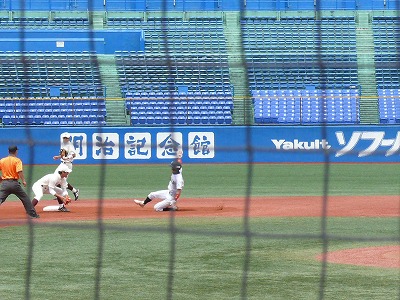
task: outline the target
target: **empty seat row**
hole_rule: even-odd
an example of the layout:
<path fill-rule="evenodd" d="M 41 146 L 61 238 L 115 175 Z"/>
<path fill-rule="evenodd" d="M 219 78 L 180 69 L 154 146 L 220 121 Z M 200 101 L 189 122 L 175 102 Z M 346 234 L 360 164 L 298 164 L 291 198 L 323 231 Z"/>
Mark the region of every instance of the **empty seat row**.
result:
<path fill-rule="evenodd" d="M 292 18 L 289 23 L 284 20 L 272 20 L 268 18 L 251 18 L 246 17 L 241 20 L 243 33 L 245 56 L 248 63 L 248 76 L 249 84 L 252 89 L 283 89 L 287 88 L 300 89 L 308 85 L 319 87 L 324 86 L 330 88 L 346 87 L 358 84 L 356 47 L 356 28 L 354 18 L 343 22 L 339 17 L 326 23 L 313 19 Z M 323 70 L 320 68 L 321 62 L 326 66 Z"/>
<path fill-rule="evenodd" d="M 376 81 L 379 89 L 383 89 L 398 88 L 400 85 L 400 74 L 398 68 L 394 64 L 399 61 L 398 44 L 399 29 L 398 24 L 398 17 L 388 16 L 375 16 L 372 21 L 372 25 L 374 36 L 374 47 L 375 53 L 374 58 L 376 62 Z"/>
<path fill-rule="evenodd" d="M 378 103 L 380 123 L 385 124 L 400 124 L 400 89 L 378 89 Z"/>
<path fill-rule="evenodd" d="M 58 122 L 60 125 L 69 124 L 94 125 L 94 123 L 101 125 L 105 123 L 107 112 L 104 98 L 98 99 L 54 98 L 35 99 L 23 100 L 25 99 L 0 98 L 0 116 L 3 125 L 54 125 Z"/>
<path fill-rule="evenodd" d="M 163 126 L 178 125 L 232 125 L 232 116 L 226 116 L 220 115 L 222 116 L 179 116 L 175 117 L 163 116 L 138 116 L 140 117 L 133 116 L 131 119 L 131 124 L 135 126 L 148 126 L 159 125 Z"/>
<path fill-rule="evenodd" d="M 359 90 L 355 88 L 350 89 L 327 89 L 323 90 L 319 89 L 307 89 L 295 90 L 291 89 L 283 90 L 252 90 L 251 92 L 254 97 L 258 96 L 279 97 L 286 97 L 317 96 L 331 95 L 334 96 L 344 96 L 359 95 Z"/>
<path fill-rule="evenodd" d="M 3 115 L 1 118 L 2 123 L 7 126 L 12 125 L 79 125 L 105 125 L 106 123 L 105 116 L 99 115 L 50 115 L 43 114 L 39 115 Z"/>
<path fill-rule="evenodd" d="M 58 110 L 91 110 L 96 111 L 96 110 L 105 112 L 106 108 L 104 98 L 99 99 L 85 100 L 81 99 L 67 98 L 60 99 L 46 98 L 41 99 L 29 100 L 6 98 L 0 98 L 0 109 L 12 110 L 19 113 L 23 113 L 31 111 Z"/>
<path fill-rule="evenodd" d="M 118 74 L 121 90 L 126 93 L 132 93 L 132 91 L 144 91 L 145 85 L 149 86 L 149 91 L 168 93 L 178 91 L 180 86 L 186 87 L 187 91 L 194 92 L 201 87 L 210 92 L 215 91 L 217 86 L 222 90 L 227 90 L 231 89 L 227 56 L 223 57 L 219 55 L 189 55 L 177 54 L 167 57 L 164 55 L 145 55 L 134 53 L 125 53 L 123 52 L 116 55 L 116 61 Z M 149 96 L 158 96 L 155 94 Z"/>
<path fill-rule="evenodd" d="M 301 90 L 296 92 L 292 91 L 291 94 L 297 94 L 302 96 L 292 97 L 287 97 L 287 92 L 283 91 L 275 94 L 275 97 L 268 94 L 274 94 L 270 91 L 256 90 L 253 91 L 254 115 L 254 120 L 256 124 L 271 123 L 296 123 L 300 124 L 315 123 L 348 123 L 355 124 L 359 123 L 358 93 L 353 95 L 347 90 L 343 91 L 350 96 L 345 97 L 339 96 L 342 92 L 342 90 L 336 91 L 334 90 L 313 90 L 316 95 L 310 95 Z"/>
<path fill-rule="evenodd" d="M 100 71 L 98 65 L 93 63 L 93 55 L 87 52 L 75 53 L 31 52 L 25 53 L 23 60 L 20 52 L 15 52 L 7 51 L 2 53 L 0 68 L 0 97 L 40 97 L 57 96 L 104 97 L 104 88 L 101 82 Z M 35 82 L 38 84 L 31 84 Z"/>

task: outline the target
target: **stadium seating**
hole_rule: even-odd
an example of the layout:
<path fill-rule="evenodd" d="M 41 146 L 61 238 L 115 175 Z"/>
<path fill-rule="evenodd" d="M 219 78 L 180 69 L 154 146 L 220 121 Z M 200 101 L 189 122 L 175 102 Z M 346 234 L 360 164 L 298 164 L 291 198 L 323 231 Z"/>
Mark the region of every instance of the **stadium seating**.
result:
<path fill-rule="evenodd" d="M 400 85 L 400 72 L 398 66 L 398 64 L 400 57 L 398 50 L 398 43 L 399 27 L 400 23 L 398 19 L 391 17 L 378 17 L 373 19 L 372 25 L 373 29 L 374 39 L 375 61 L 376 69 L 376 80 L 378 89 L 389 89 L 398 88 Z"/>
<path fill-rule="evenodd" d="M 228 94 L 226 97 L 218 96 L 214 93 L 202 93 L 192 94 L 178 93 L 166 95 L 159 94 L 154 98 L 148 98 L 148 94 L 138 93 L 134 95 L 129 95 L 126 99 L 126 108 L 131 118 L 131 125 L 144 125 L 148 126 L 157 125 L 225 125 L 230 125 L 232 122 L 232 114 L 233 104 L 232 95 Z"/>
<path fill-rule="evenodd" d="M 2 54 L 2 62 L 0 72 L 0 97 L 21 97 L 25 98 L 30 97 L 48 97 L 52 96 L 65 97 L 104 97 L 104 88 L 101 83 L 99 68 L 92 62 L 91 54 L 84 52 L 75 53 L 35 52 L 30 52 L 25 55 L 23 61 L 19 52 L 7 52 Z"/>
<path fill-rule="evenodd" d="M 378 89 L 378 99 L 379 111 L 380 123 L 389 124 L 400 123 L 400 89 Z"/>
<path fill-rule="evenodd" d="M 67 125 L 71 126 L 78 125 L 106 125 L 106 115 L 107 115 L 104 98 L 89 99 L 79 98 L 30 98 L 26 99 L 14 98 L 0 98 L 0 117 L 4 125 Z M 85 107 L 84 109 L 79 107 Z"/>
<path fill-rule="evenodd" d="M 113 29 L 141 29 L 144 31 L 146 44 L 146 53 L 157 54 L 164 54 L 167 52 L 173 54 L 199 55 L 206 54 L 226 54 L 226 46 L 224 32 L 223 22 L 222 18 L 193 18 L 186 20 L 171 18 L 165 19 L 161 17 L 153 17 L 146 20 L 139 18 L 108 18 L 107 23 L 108 28 Z"/>
<path fill-rule="evenodd" d="M 186 88 L 188 92 L 231 92 L 232 87 L 230 83 L 227 57 L 222 55 L 194 55 L 188 56 L 179 54 L 171 56 L 135 53 L 123 52 L 116 52 L 117 69 L 122 93 L 125 97 L 133 92 L 141 91 L 143 98 L 164 97 L 169 94 L 179 92 L 180 87 Z"/>
<path fill-rule="evenodd" d="M 222 19 L 204 18 L 186 21 L 169 19 L 167 23 L 159 18 L 151 18 L 145 21 L 136 19 L 127 20 L 114 18 L 108 20 L 108 27 L 140 28 L 144 30 L 146 42 L 146 53 L 139 53 L 124 51 L 117 51 L 115 55 L 121 90 L 126 100 L 126 108 L 131 117 L 132 125 L 190 125 L 231 124 L 232 120 L 233 100 L 233 93 L 230 81 L 226 46 L 223 34 L 223 26 Z M 223 110 L 224 106 L 229 108 L 229 113 L 218 121 L 214 111 Z M 168 38 L 168 57 L 166 53 L 166 46 L 165 38 Z M 164 35 L 165 30 L 165 26 L 171 29 Z"/>
<path fill-rule="evenodd" d="M 254 107 L 254 122 L 257 124 L 318 124 L 322 123 L 337 124 L 359 124 L 359 119 L 358 90 L 342 89 L 344 90 L 253 90 L 252 95 Z"/>
<path fill-rule="evenodd" d="M 85 123 L 85 125 L 106 125 L 106 115 L 104 87 L 101 83 L 99 68 L 92 61 L 92 54 L 85 52 L 70 53 L 33 51 L 24 54 L 24 61 L 19 52 L 8 52 L 2 53 L 0 73 L 0 116 L 4 125 L 66 125 L 76 125 L 81 122 L 80 115 L 92 114 L 97 116 L 95 120 Z M 72 113 L 74 117 L 73 121 L 64 119 L 67 112 Z M 38 116 L 42 116 L 41 121 Z"/>
<path fill-rule="evenodd" d="M 359 124 L 359 101 L 361 90 L 358 77 L 356 23 L 354 16 L 325 18 L 286 16 L 251 16 L 247 13 L 240 21 L 249 88 L 253 93 L 254 123 L 259 124 Z M 224 21 L 222 17 L 198 17 L 182 18 L 146 16 L 127 17 L 114 14 L 106 19 L 103 25 L 109 30 L 144 29 L 146 51 L 142 52 L 116 51 L 115 55 L 120 91 L 133 125 L 158 126 L 181 125 L 231 125 L 234 108 L 230 64 Z M 0 116 L 4 125 L 74 125 L 96 126 L 106 124 L 105 93 L 98 64 L 93 64 L 93 53 L 83 52 L 62 52 L 26 51 L 22 60 L 20 53 L 2 52 L 0 71 Z M 376 83 L 378 95 L 380 123 L 390 124 L 399 123 L 398 90 L 400 83 L 398 39 L 400 21 L 397 17 L 375 16 L 372 20 Z M 21 27 L 57 29 L 76 28 L 87 30 L 90 25 L 87 17 L 16 17 L 0 17 L 0 26 L 9 29 L 16 29 Z"/>
<path fill-rule="evenodd" d="M 230 107 L 229 116 L 220 121 L 221 124 L 229 124 L 232 118 L 231 114 L 233 107 L 233 94 L 229 76 L 229 70 L 226 45 L 222 18 L 192 18 L 188 20 L 177 19 L 149 18 L 145 20 L 134 18 L 108 18 L 107 24 L 108 28 L 132 28 L 144 30 L 146 45 L 146 53 L 137 53 L 125 51 L 119 51 L 115 52 L 119 80 L 122 93 L 126 100 L 127 111 L 131 116 L 132 124 L 159 125 L 165 125 L 218 124 L 214 114 L 215 105 L 201 110 L 197 108 L 200 103 L 194 103 L 195 100 L 204 101 L 204 107 L 214 99 L 223 107 L 227 101 Z M 151 118 L 156 112 L 156 118 Z M 202 111 L 204 116 L 199 116 Z M 154 107 L 154 101 L 158 104 Z M 144 118 L 138 116 L 148 116 Z"/>
<path fill-rule="evenodd" d="M 250 18 L 242 18 L 243 38 L 244 47 L 248 68 L 249 83 L 251 89 L 303 89 L 307 86 L 314 86 L 315 88 L 334 89 L 350 88 L 352 86 L 358 86 L 355 27 L 355 22 L 354 18 L 345 19 L 339 18 L 333 20 L 321 20 L 292 18 L 277 20 L 273 18 Z"/>
<path fill-rule="evenodd" d="M 62 17 L 64 18 L 56 17 L 52 19 L 41 17 L 15 17 L 11 19 L 7 18 L 0 18 L 0 26 L 5 27 L 11 29 L 18 29 L 22 26 L 29 29 L 32 28 L 42 28 L 55 29 L 59 28 L 68 29 L 74 28 L 89 29 L 89 19 L 81 17 Z"/>

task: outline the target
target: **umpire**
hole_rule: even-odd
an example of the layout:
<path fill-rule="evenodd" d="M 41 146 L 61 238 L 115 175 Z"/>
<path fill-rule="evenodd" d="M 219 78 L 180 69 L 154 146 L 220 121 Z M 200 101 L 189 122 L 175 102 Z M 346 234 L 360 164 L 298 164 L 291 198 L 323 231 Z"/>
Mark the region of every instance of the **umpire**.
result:
<path fill-rule="evenodd" d="M 22 160 L 17 157 L 18 150 L 17 146 L 8 146 L 9 154 L 7 157 L 0 159 L 0 170 L 2 173 L 1 179 L 0 194 L 0 206 L 10 194 L 14 194 L 20 199 L 24 206 L 27 214 L 32 218 L 40 218 L 28 197 L 28 196 L 18 180 L 21 179 L 23 185 L 26 186 L 26 181 L 23 172 Z"/>

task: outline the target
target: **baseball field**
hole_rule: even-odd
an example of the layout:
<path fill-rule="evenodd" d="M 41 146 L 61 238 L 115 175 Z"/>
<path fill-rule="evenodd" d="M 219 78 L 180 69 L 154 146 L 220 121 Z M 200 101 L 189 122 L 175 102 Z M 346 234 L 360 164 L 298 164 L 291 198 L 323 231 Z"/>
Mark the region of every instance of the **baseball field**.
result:
<path fill-rule="evenodd" d="M 153 211 L 153 202 L 142 208 L 132 203 L 134 198 L 144 199 L 149 192 L 167 188 L 171 169 L 166 165 L 101 166 L 75 165 L 68 181 L 80 189 L 80 199 L 69 204 L 70 213 L 42 212 L 44 206 L 57 204 L 48 195 L 36 206 L 41 218 L 37 220 L 27 220 L 21 203 L 11 195 L 0 207 L 1 254 L 0 259 L 1 272 L 0 299 L 357 299 L 400 299 L 400 169 L 398 164 L 258 164 L 254 165 L 238 164 L 184 164 L 185 188 L 178 203 L 179 211 L 158 213 Z M 29 187 L 43 175 L 54 171 L 54 165 L 25 167 Z M 33 192 L 27 187 L 27 191 L 31 197 Z"/>

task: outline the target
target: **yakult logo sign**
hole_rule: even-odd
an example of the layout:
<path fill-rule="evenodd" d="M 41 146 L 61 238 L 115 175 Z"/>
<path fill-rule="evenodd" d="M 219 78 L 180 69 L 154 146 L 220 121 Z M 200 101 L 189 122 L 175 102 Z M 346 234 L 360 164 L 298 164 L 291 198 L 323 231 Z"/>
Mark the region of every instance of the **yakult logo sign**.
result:
<path fill-rule="evenodd" d="M 316 139 L 313 141 L 303 141 L 296 139 L 292 140 L 294 141 L 290 141 L 283 139 L 279 140 L 275 139 L 271 139 L 272 142 L 277 150 L 313 150 L 326 149 L 330 149 L 331 147 L 326 139 Z"/>

